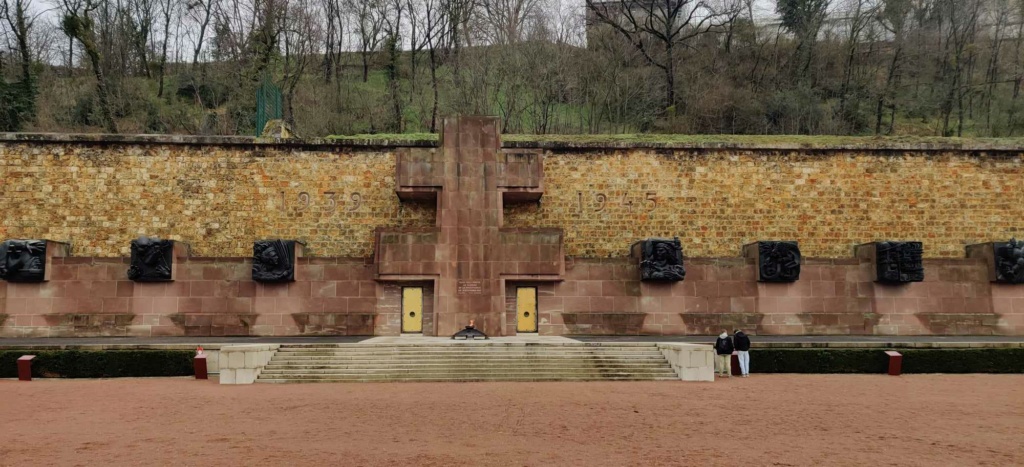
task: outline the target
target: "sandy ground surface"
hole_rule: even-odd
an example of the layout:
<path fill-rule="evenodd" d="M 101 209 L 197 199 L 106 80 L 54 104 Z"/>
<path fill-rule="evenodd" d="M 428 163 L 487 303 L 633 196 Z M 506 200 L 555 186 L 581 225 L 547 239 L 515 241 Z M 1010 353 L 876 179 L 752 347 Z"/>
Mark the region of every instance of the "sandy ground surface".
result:
<path fill-rule="evenodd" d="M 999 465 L 1024 465 L 1024 375 L 916 375 L 897 377 L 877 375 L 756 375 L 710 383 L 426 383 L 221 386 L 187 379 L 39 380 L 29 383 L 0 379 L 0 465 L 615 465 Z"/>

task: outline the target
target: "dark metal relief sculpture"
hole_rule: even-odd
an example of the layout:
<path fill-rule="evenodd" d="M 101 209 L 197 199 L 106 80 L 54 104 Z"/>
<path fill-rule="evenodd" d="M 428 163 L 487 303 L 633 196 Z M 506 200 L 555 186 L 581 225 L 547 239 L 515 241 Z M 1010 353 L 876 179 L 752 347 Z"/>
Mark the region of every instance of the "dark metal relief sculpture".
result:
<path fill-rule="evenodd" d="M 922 259 L 923 253 L 923 247 L 921 242 L 877 242 L 875 246 L 877 274 L 877 280 L 881 282 L 894 283 L 920 282 L 924 280 L 924 272 Z"/>
<path fill-rule="evenodd" d="M 787 241 L 764 241 L 758 242 L 759 266 L 759 281 L 766 282 L 793 282 L 799 280 L 801 263 L 801 254 L 797 242 Z"/>
<path fill-rule="evenodd" d="M 252 277 L 254 281 L 263 282 L 289 282 L 295 280 L 295 240 L 263 240 L 254 242 Z"/>
<path fill-rule="evenodd" d="M 131 242 L 131 262 L 127 274 L 130 279 L 137 282 L 159 282 L 172 280 L 172 272 L 174 241 L 148 237 L 141 237 Z"/>
<path fill-rule="evenodd" d="M 641 280 L 646 281 L 680 281 L 684 279 L 685 275 L 681 245 L 680 241 L 677 237 L 673 239 L 663 239 L 657 238 L 641 241 L 641 260 L 640 264 Z"/>
<path fill-rule="evenodd" d="M 1018 284 L 1024 284 L 1024 240 L 1018 240 L 1014 238 L 1007 242 L 996 242 L 994 246 L 995 252 L 996 280 L 1001 283 Z"/>
<path fill-rule="evenodd" d="M 8 240 L 0 244 L 0 279 L 11 282 L 41 282 L 45 280 L 46 251 L 46 240 Z"/>

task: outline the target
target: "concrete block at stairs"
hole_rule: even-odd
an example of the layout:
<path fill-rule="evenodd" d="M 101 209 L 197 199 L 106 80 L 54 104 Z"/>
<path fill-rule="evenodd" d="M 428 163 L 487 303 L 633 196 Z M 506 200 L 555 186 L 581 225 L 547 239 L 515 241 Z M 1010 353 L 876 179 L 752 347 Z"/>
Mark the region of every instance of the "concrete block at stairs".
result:
<path fill-rule="evenodd" d="M 221 365 L 221 371 L 220 384 L 253 384 L 280 346 L 273 344 L 249 344 L 247 345 L 230 345 L 221 347 L 219 358 Z"/>
<path fill-rule="evenodd" d="M 235 384 L 251 384 L 255 382 L 257 374 L 256 369 L 246 368 L 236 370 L 235 380 Z"/>
<path fill-rule="evenodd" d="M 226 356 L 228 357 L 227 362 L 226 368 L 233 369 L 239 369 L 245 367 L 245 352 L 241 351 L 235 352 L 226 352 Z"/>
<path fill-rule="evenodd" d="M 670 343 L 657 345 L 676 374 L 683 381 L 714 381 L 713 364 L 713 348 L 709 345 Z"/>

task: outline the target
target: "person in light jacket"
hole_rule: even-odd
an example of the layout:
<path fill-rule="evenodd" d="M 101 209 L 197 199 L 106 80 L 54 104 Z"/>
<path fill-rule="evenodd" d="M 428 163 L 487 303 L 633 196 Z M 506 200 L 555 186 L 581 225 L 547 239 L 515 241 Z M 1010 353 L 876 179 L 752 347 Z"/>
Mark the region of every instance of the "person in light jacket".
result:
<path fill-rule="evenodd" d="M 734 345 L 732 339 L 725 330 L 723 331 L 716 341 L 714 348 L 716 353 L 716 370 L 719 376 L 727 377 L 731 377 L 731 356 L 734 350 Z"/>
<path fill-rule="evenodd" d="M 733 337 L 733 342 L 737 355 L 742 377 L 749 377 L 749 366 L 750 358 L 749 354 L 750 346 L 750 338 L 741 330 L 736 330 Z"/>

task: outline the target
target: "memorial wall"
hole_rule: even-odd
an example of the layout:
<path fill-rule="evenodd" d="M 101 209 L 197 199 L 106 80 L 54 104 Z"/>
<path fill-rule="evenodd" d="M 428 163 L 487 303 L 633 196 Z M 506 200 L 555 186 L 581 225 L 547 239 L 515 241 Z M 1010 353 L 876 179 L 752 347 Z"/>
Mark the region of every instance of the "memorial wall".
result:
<path fill-rule="evenodd" d="M 537 330 L 542 334 L 713 334 L 739 326 L 759 334 L 1024 334 L 1024 287 L 993 278 L 1001 250 L 967 256 L 967 247 L 1024 237 L 1024 151 L 1012 147 L 911 145 L 876 142 L 842 146 L 514 143 L 488 149 L 488 126 L 477 122 L 473 129 L 486 136 L 444 146 L 429 142 L 352 141 L 264 142 L 241 138 L 45 135 L 0 135 L 0 239 L 49 240 L 46 278 L 41 282 L 0 281 L 0 336 L 398 334 L 403 327 L 403 286 L 423 287 L 423 334 L 449 335 L 475 314 L 445 300 L 499 308 L 477 318 L 491 335 L 516 334 L 517 288 L 536 287 Z M 156 237 L 178 243 L 173 280 L 149 283 L 129 277 L 133 239 Z M 920 242 L 918 262 L 896 277 L 912 277 L 920 265 L 921 280 L 898 286 L 879 281 L 876 252 L 854 247 L 876 241 Z M 668 283 L 642 281 L 640 240 L 677 237 L 685 279 Z M 280 284 L 254 281 L 253 258 L 282 253 L 253 243 L 268 238 L 299 242 L 302 252 L 293 259 L 295 280 Z M 743 247 L 759 241 L 794 241 L 800 270 L 796 281 L 764 281 L 756 248 Z M 455 157 L 478 143 L 499 180 L 476 191 L 465 191 L 476 155 Z M 422 265 L 447 262 L 457 264 L 502 263 L 466 276 Z M 496 192 L 505 200 L 498 214 L 469 215 L 484 194 Z M 453 233 L 473 240 L 445 240 L 444 219 L 453 219 L 450 228 L 483 227 L 494 229 Z M 651 244 L 649 254 L 669 254 L 673 248 Z M 512 179 L 512 170 L 524 169 L 526 185 Z M 495 258 L 474 251 L 494 246 Z M 451 199 L 431 193 L 456 192 L 465 193 Z M 492 297 L 472 302 L 473 293 Z M 15 252 L 4 263 L 18 263 Z"/>

